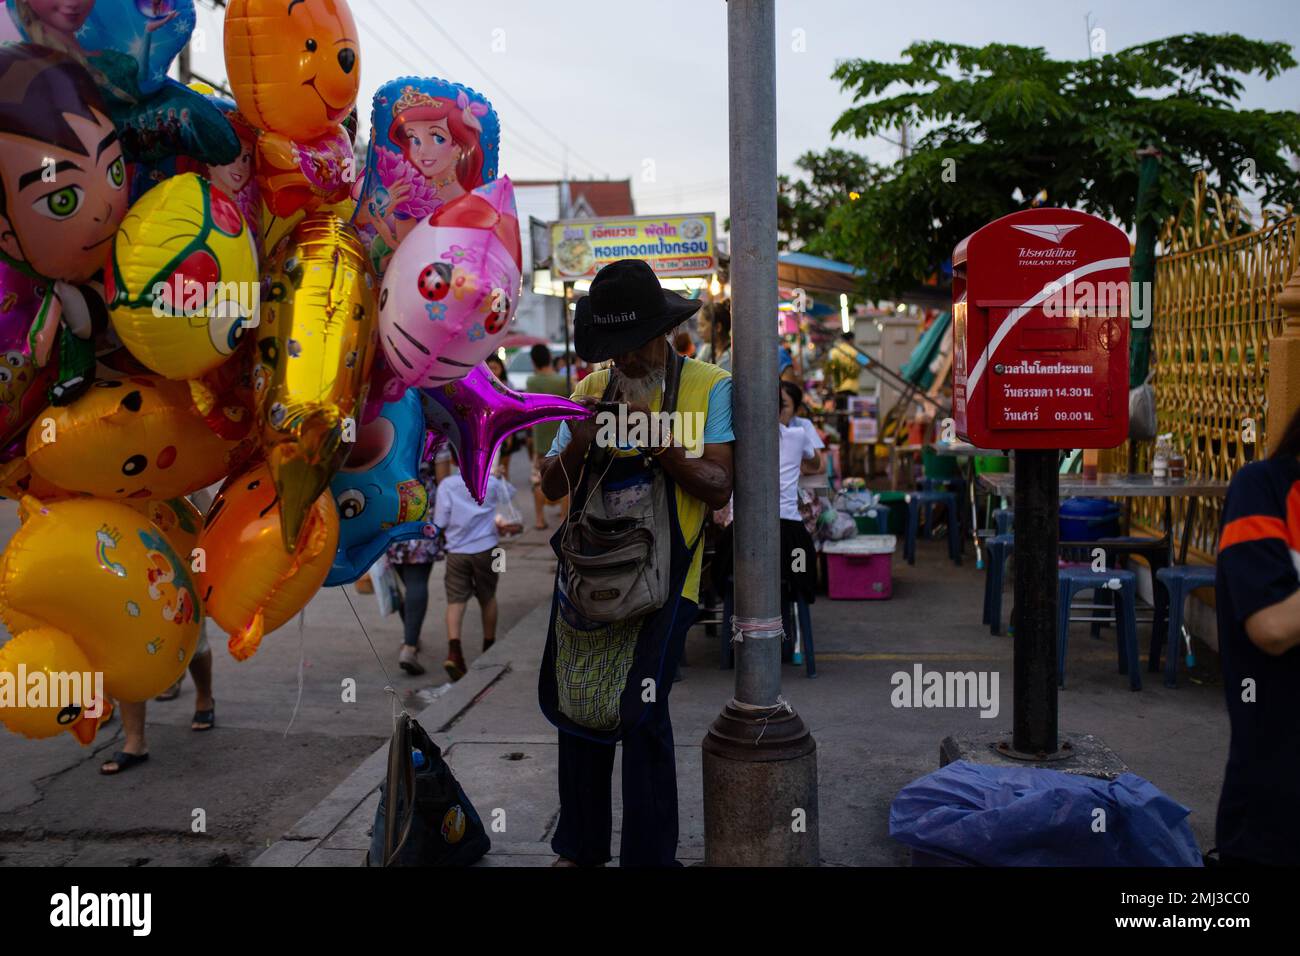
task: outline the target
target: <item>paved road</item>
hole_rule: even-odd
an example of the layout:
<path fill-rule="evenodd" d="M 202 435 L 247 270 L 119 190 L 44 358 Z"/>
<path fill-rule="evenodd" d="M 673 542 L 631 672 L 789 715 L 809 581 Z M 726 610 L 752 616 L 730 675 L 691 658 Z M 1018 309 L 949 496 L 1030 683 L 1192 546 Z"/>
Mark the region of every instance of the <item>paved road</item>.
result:
<path fill-rule="evenodd" d="M 189 731 L 194 685 L 187 679 L 182 697 L 170 703 L 150 703 L 148 728 L 149 762 L 115 778 L 102 777 L 97 769 L 121 744 L 120 721 L 105 726 L 92 748 L 82 748 L 69 736 L 34 742 L 0 729 L 0 865 L 218 865 L 247 863 L 343 779 L 391 733 L 392 702 L 383 691 L 387 681 L 353 614 L 354 606 L 409 710 L 420 710 L 448 681 L 442 669 L 445 605 L 442 562 L 435 567 L 425 634 L 427 674 L 410 679 L 395 666 L 402 631 L 398 617 L 380 618 L 375 598 L 336 588 L 322 591 L 307 607 L 301 631 L 296 620 L 268 637 L 253 659 L 238 664 L 224 651 L 224 636 L 213 628 L 217 730 L 203 735 Z M 542 533 L 531 530 L 532 508 L 526 460 L 517 455 L 510 470 L 529 532 L 508 545 L 506 573 L 500 584 L 500 634 L 504 635 L 549 592 L 554 561 Z M 481 628 L 473 605 L 465 623 L 465 651 L 471 661 L 479 655 Z M 0 501 L 0 541 L 7 542 L 17 526 L 15 503 Z M 341 689 L 344 678 L 356 679 L 357 702 L 343 703 Z M 197 809 L 205 812 L 206 833 L 192 832 Z"/>

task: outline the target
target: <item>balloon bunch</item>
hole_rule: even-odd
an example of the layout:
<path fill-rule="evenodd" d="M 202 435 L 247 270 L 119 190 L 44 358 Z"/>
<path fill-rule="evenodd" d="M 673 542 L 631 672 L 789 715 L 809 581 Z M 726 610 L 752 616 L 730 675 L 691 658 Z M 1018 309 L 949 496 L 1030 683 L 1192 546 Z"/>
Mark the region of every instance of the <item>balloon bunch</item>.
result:
<path fill-rule="evenodd" d="M 0 618 L 13 637 L 0 648 L 0 723 L 33 738 L 68 732 L 88 744 L 115 701 L 144 701 L 168 688 L 191 662 L 205 615 L 229 635 L 229 651 L 241 661 L 254 654 L 262 638 L 297 615 L 322 586 L 354 582 L 393 541 L 436 533 L 419 471 L 440 434 L 453 445 L 470 491 L 481 501 L 492 459 L 508 435 L 541 422 L 587 415 L 575 402 L 513 392 L 482 364 L 505 336 L 522 291 L 520 234 L 512 184 L 496 172 L 500 125 L 490 103 L 470 88 L 436 78 L 402 77 L 379 88 L 364 173 L 354 172 L 352 138 L 361 64 L 357 32 L 346 0 L 230 0 L 224 47 L 233 101 L 200 84 L 186 89 L 165 75 L 194 28 L 194 0 L 5 0 L 0 15 L 0 494 L 18 501 L 22 526 L 0 556 Z M 103 684 L 74 702 L 4 699 L 19 672 L 48 678 L 93 672 Z M 221 488 L 205 517 L 185 497 L 220 481 Z"/>

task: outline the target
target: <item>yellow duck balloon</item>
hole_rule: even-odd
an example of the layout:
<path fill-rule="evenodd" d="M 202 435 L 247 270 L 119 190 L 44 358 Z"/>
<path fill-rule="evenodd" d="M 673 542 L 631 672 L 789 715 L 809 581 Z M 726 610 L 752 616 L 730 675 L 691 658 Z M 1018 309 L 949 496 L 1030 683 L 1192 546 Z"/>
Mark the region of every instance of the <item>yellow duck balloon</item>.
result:
<path fill-rule="evenodd" d="M 321 212 L 310 215 L 297 226 L 271 263 L 258 332 L 254 385 L 260 417 L 262 445 L 281 505 L 283 547 L 292 554 L 309 512 L 347 456 L 355 432 L 378 343 L 376 283 L 363 246 L 355 231 L 334 215 Z"/>
<path fill-rule="evenodd" d="M 83 746 L 91 745 L 98 729 L 112 714 L 112 706 L 101 687 L 95 688 L 94 669 L 86 655 L 69 635 L 54 628 L 37 626 L 24 631 L 0 648 L 0 722 L 10 730 L 32 739 L 47 739 L 63 732 L 71 733 Z M 56 703 L 48 699 L 57 682 L 71 690 L 73 699 Z M 36 688 L 42 689 L 46 699 L 31 699 Z M 20 707 L 17 694 L 26 692 Z"/>
<path fill-rule="evenodd" d="M 194 173 L 173 176 L 149 191 L 131 207 L 116 236 L 108 276 L 107 296 L 114 329 L 127 349 L 149 369 L 170 379 L 190 380 L 217 368 L 231 357 L 246 329 L 255 324 L 258 306 L 259 284 L 256 238 L 232 199 Z"/>
<path fill-rule="evenodd" d="M 122 701 L 140 702 L 161 693 L 179 678 L 189 664 L 200 635 L 202 610 L 188 560 L 179 557 L 160 529 L 126 504 L 102 500 L 80 499 L 44 503 L 29 495 L 20 502 L 23 523 L 0 557 L 0 619 L 14 636 L 0 661 L 25 664 L 29 674 L 38 669 L 76 671 L 83 655 L 92 672 L 101 672 L 105 694 Z M 4 723 L 21 732 L 51 730 L 45 715 L 32 712 Z"/>

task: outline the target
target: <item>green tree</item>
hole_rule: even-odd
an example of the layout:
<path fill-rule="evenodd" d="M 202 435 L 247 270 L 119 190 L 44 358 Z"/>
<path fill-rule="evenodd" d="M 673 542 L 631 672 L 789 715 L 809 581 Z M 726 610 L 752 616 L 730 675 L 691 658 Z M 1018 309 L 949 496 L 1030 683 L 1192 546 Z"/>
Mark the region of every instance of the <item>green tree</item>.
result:
<path fill-rule="evenodd" d="M 935 272 L 962 238 L 986 222 L 1027 205 L 1043 189 L 1049 202 L 1135 225 L 1140 148 L 1159 149 L 1159 176 L 1142 215 L 1158 222 L 1175 212 L 1190 193 L 1194 172 L 1208 168 L 1212 184 L 1228 192 L 1258 191 L 1266 205 L 1296 203 L 1300 178 L 1285 154 L 1300 152 L 1300 115 L 1290 111 L 1237 110 L 1243 76 L 1256 73 L 1270 79 L 1297 65 L 1286 43 L 1253 41 L 1237 35 L 1192 34 L 1171 37 L 1086 60 L 1052 61 L 1043 49 L 994 44 L 980 48 L 930 41 L 908 46 L 901 64 L 854 60 L 841 63 L 832 74 L 855 102 L 834 124 L 832 133 L 865 137 L 895 130 L 904 122 L 921 133 L 911 154 L 881 174 L 858 200 L 834 205 L 813 249 L 865 269 L 870 297 L 887 297 L 914 286 Z"/>
<path fill-rule="evenodd" d="M 822 153 L 806 152 L 795 161 L 795 166 L 803 174 L 793 178 L 782 173 L 778 181 L 778 230 L 781 250 L 814 249 L 824 232 L 829 211 L 848 200 L 850 194 L 859 194 L 875 181 L 880 169 L 857 152 L 832 147 Z"/>

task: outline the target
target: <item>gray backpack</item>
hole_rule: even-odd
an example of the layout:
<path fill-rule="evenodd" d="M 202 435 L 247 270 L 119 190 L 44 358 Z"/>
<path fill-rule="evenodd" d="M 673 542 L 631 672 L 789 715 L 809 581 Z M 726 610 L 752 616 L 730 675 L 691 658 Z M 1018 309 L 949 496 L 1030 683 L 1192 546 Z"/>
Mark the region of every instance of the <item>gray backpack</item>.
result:
<path fill-rule="evenodd" d="M 651 491 L 639 503 L 615 517 L 608 514 L 601 485 L 616 457 L 611 449 L 589 450 L 586 468 L 586 496 L 581 511 L 568 519 L 560 545 L 565 596 L 581 615 L 594 622 L 611 623 L 629 620 L 658 610 L 668 601 L 671 555 L 671 521 L 668 482 L 660 465 L 647 456 L 640 459 L 650 475 Z M 676 355 L 665 382 L 662 412 L 674 412 L 683 359 Z M 602 399 L 610 401 L 614 393 L 613 375 Z"/>

